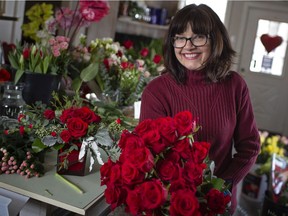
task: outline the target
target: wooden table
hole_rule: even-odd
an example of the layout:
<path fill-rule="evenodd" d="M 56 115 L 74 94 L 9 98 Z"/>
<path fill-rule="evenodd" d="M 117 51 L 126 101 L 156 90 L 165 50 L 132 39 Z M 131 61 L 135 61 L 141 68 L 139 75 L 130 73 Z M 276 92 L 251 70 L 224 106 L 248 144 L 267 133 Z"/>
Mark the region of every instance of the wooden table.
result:
<path fill-rule="evenodd" d="M 25 177 L 18 174 L 13 174 L 9 175 L 5 174 L 0 175 L 0 188 L 3 188 L 31 198 L 50 205 L 62 208 L 81 215 L 91 215 L 95 216 L 99 215 L 103 215 L 103 212 L 109 212 L 109 207 L 105 200 L 103 194 L 105 187 L 100 185 L 100 165 L 96 164 L 91 172 L 84 176 L 76 176 L 64 175 L 65 178 L 79 186 L 84 192 L 82 195 L 55 176 L 56 166 L 55 168 L 56 160 L 56 152 L 50 152 L 46 154 L 45 161 L 45 172 L 44 176 L 38 178 L 34 177 L 27 179 Z"/>

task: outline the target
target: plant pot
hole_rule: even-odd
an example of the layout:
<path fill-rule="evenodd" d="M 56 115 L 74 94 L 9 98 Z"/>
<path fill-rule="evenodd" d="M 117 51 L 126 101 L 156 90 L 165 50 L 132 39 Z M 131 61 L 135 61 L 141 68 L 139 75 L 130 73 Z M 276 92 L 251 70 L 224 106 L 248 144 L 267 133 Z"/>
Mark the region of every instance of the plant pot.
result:
<path fill-rule="evenodd" d="M 70 145 L 65 146 L 60 150 L 58 150 L 57 161 L 57 173 L 65 175 L 70 175 L 83 176 L 85 175 L 87 170 L 86 168 L 86 164 L 87 152 L 86 154 L 83 161 L 79 161 L 78 159 L 81 146 L 81 144 L 77 144 L 78 148 L 78 150 L 72 150 L 68 155 L 64 152 L 70 148 Z M 66 157 L 67 166 L 66 168 L 62 166 L 64 162 L 64 161 Z"/>
<path fill-rule="evenodd" d="M 51 99 L 52 99 L 52 92 L 54 91 L 58 91 L 60 86 L 61 76 L 59 75 L 44 74 L 34 73 L 25 72 L 23 79 L 24 85 L 23 94 L 23 98 L 26 103 L 26 104 L 31 105 L 35 103 L 36 101 L 40 101 L 45 104 L 49 104 Z"/>
<path fill-rule="evenodd" d="M 280 205 L 274 202 L 269 196 L 268 192 L 266 191 L 264 200 L 262 210 L 261 216 L 268 216 L 272 215 L 283 216 L 287 216 L 288 214 L 288 207 L 286 206 Z"/>

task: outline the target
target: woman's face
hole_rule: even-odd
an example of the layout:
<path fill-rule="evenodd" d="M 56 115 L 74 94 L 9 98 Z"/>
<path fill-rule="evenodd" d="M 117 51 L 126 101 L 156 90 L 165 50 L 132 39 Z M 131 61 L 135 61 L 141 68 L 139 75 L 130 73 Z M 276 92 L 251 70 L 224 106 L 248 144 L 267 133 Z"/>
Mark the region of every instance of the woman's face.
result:
<path fill-rule="evenodd" d="M 174 46 L 174 50 L 176 57 L 181 64 L 189 70 L 199 70 L 203 68 L 205 64 L 211 53 L 211 45 L 210 40 L 211 39 L 207 38 L 207 43 L 203 46 L 197 47 L 192 44 L 190 40 L 187 41 L 185 46 L 181 48 L 175 48 Z M 175 37 L 177 37 L 182 38 L 180 37 L 189 38 L 193 38 L 197 35 L 193 33 L 191 28 L 189 24 L 187 28 L 187 29 L 184 33 L 180 34 L 176 34 Z"/>

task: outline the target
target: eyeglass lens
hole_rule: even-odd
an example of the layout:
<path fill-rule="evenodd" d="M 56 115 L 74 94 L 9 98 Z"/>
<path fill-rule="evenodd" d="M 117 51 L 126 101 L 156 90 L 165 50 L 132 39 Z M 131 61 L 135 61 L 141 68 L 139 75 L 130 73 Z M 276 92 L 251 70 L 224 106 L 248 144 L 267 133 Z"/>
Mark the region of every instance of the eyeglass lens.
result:
<path fill-rule="evenodd" d="M 174 41 L 173 46 L 177 48 L 181 48 L 185 46 L 186 45 L 188 40 L 195 46 L 199 47 L 200 46 L 204 46 L 207 42 L 207 36 L 205 35 L 196 35 L 196 36 L 189 38 L 176 36 L 175 38 L 174 36 Z"/>

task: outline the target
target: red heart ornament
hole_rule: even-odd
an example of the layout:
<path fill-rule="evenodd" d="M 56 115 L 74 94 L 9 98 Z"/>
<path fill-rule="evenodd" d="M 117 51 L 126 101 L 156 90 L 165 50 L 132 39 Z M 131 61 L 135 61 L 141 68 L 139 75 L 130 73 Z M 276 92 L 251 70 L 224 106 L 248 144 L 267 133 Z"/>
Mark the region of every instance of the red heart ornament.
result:
<path fill-rule="evenodd" d="M 278 36 L 273 36 L 275 37 L 270 36 L 267 34 L 263 34 L 260 38 L 261 41 L 265 48 L 268 53 L 275 49 L 277 47 L 281 44 L 283 40 L 282 37 Z"/>

